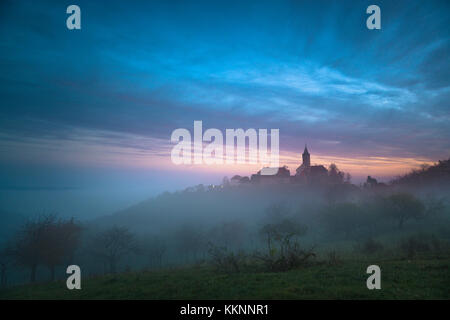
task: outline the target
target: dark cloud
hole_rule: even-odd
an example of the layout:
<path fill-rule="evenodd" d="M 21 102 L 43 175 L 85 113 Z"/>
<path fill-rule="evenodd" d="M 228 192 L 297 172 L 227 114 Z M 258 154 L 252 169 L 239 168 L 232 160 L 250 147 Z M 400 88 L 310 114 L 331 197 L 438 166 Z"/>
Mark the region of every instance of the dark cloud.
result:
<path fill-rule="evenodd" d="M 0 20 L 0 64 L 3 71 L 0 77 L 0 132 L 4 140 L 24 141 L 36 137 L 59 141 L 87 141 L 90 135 L 101 138 L 96 143 L 160 152 L 158 147 L 135 142 L 127 135 L 149 137 L 168 142 L 171 132 L 178 127 L 192 128 L 193 120 L 203 120 L 206 127 L 227 128 L 280 128 L 282 149 L 299 151 L 305 142 L 312 142 L 323 154 L 371 155 L 446 158 L 450 149 L 449 108 L 449 11 L 447 2 L 391 1 L 378 3 L 382 9 L 382 31 L 370 31 L 365 28 L 367 2 L 342 1 L 338 2 L 261 1 L 231 2 L 139 2 L 127 4 L 116 2 L 104 6 L 94 2 L 80 1 L 83 19 L 81 32 L 65 30 L 65 3 L 7 2 Z"/>

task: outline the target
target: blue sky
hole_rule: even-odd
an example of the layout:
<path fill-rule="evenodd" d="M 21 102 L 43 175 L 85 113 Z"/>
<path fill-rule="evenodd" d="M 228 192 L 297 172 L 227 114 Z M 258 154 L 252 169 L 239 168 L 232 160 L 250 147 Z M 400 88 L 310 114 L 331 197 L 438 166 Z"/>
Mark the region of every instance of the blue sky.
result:
<path fill-rule="evenodd" d="M 372 173 L 387 176 L 423 162 L 430 162 L 450 157 L 450 135 L 449 77 L 450 5 L 447 1 L 246 1 L 75 1 L 3 1 L 0 5 L 0 139 L 2 188 L 81 187 L 105 184 L 104 171 L 120 176 L 116 183 L 144 186 L 138 196 L 196 183 L 212 181 L 220 176 L 233 174 L 232 168 L 215 169 L 213 173 L 192 168 L 172 168 L 169 163 L 170 135 L 175 128 L 192 128 L 194 120 L 202 120 L 204 127 L 224 128 L 280 128 L 280 153 L 298 160 L 305 143 L 310 146 L 314 162 L 334 162 L 357 177 Z M 82 13 L 82 30 L 70 31 L 65 28 L 66 6 L 78 3 Z M 381 7 L 382 30 L 367 30 L 365 8 L 372 3 Z M 129 170 L 142 172 L 149 176 L 145 183 L 135 180 Z M 83 184 L 76 178 L 84 175 Z"/>

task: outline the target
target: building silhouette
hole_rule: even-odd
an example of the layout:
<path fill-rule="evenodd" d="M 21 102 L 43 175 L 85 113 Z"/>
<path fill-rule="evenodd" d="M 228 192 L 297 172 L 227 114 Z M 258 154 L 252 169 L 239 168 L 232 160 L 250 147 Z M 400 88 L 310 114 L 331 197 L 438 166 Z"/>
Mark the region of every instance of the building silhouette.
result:
<path fill-rule="evenodd" d="M 288 183 L 295 184 L 321 184 L 329 182 L 329 171 L 322 165 L 311 165 L 311 155 L 308 150 L 307 146 L 306 144 L 302 156 L 302 163 L 296 170 L 295 175 L 291 175 L 289 169 L 285 166 L 279 167 L 276 174 L 270 175 L 266 175 L 262 174 L 263 169 L 254 174 L 252 174 L 250 178 L 237 175 L 232 178 L 230 182 L 232 186 L 248 184 L 260 184 L 264 185 L 271 184 L 284 184 Z"/>

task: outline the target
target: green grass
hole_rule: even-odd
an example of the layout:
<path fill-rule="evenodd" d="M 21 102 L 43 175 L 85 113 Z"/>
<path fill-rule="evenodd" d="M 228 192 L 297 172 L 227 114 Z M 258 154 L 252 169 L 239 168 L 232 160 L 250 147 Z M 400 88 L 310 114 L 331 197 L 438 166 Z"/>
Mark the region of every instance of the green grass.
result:
<path fill-rule="evenodd" d="M 208 267 L 194 267 L 155 271 L 128 273 L 86 279 L 82 279 L 82 290 L 67 290 L 64 281 L 42 284 L 20 286 L 0 291 L 0 299 L 450 299 L 450 257 L 445 259 L 397 260 L 377 262 L 381 269 L 381 290 L 367 290 L 366 285 L 366 269 L 370 262 L 358 261 L 345 261 L 336 266 L 318 264 L 286 272 L 275 273 L 271 272 L 262 272 L 231 274 L 220 274 Z"/>

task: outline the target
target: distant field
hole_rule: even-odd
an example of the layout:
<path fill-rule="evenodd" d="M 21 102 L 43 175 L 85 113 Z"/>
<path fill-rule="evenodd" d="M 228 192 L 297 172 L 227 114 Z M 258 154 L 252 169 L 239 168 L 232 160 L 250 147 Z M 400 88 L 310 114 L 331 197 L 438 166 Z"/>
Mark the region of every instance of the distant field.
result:
<path fill-rule="evenodd" d="M 22 286 L 0 291 L 0 299 L 450 299 L 450 257 L 445 259 L 397 260 L 378 262 L 382 273 L 381 290 L 367 290 L 366 285 L 368 262 L 347 261 L 335 266 L 320 264 L 286 272 L 274 273 L 261 272 L 230 274 L 220 274 L 208 267 L 194 267 L 157 271 L 124 273 L 82 280 L 82 290 L 68 291 L 63 281 L 51 283 Z"/>

